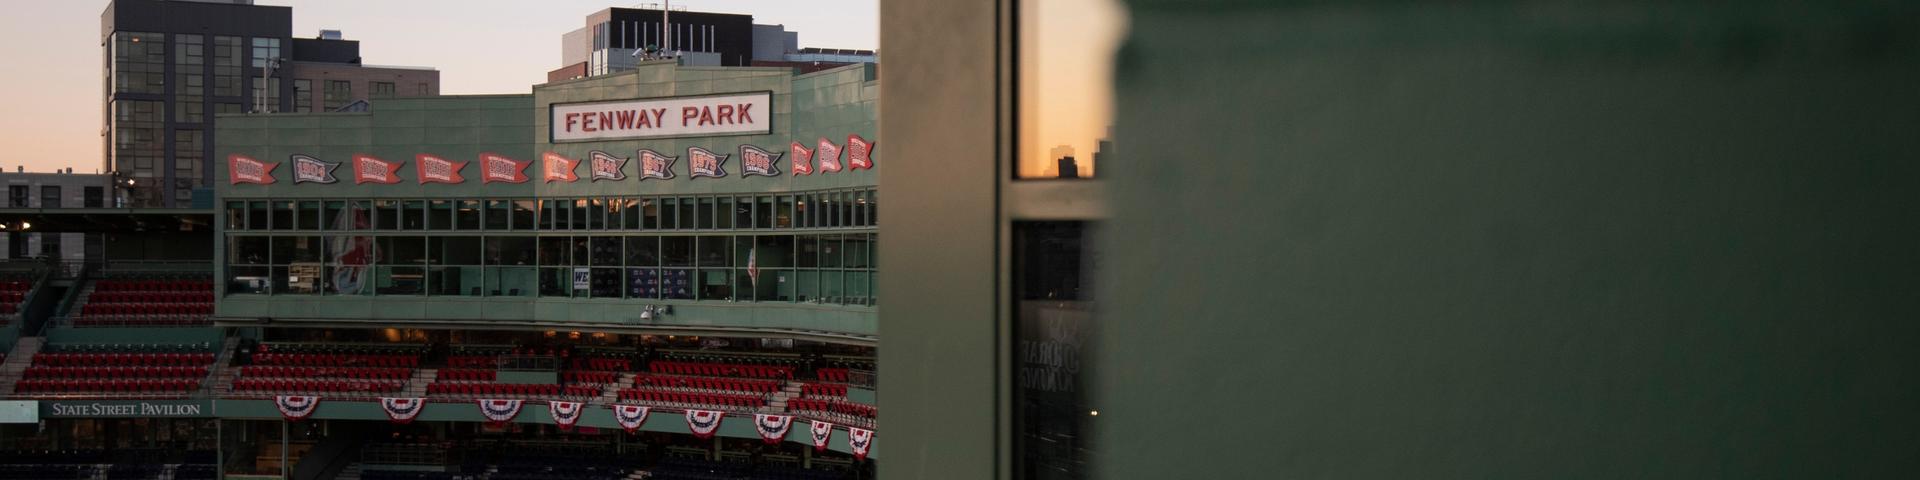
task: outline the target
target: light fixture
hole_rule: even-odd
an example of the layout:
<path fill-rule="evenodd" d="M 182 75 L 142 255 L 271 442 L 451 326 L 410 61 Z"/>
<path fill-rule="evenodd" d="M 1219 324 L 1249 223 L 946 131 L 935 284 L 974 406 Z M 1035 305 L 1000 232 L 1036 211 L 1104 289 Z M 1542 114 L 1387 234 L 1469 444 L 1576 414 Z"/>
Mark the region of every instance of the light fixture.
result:
<path fill-rule="evenodd" d="M 30 222 L 24 222 L 24 220 L 21 224 L 20 229 L 22 230 L 26 230 L 30 229 L 32 225 L 31 224 Z"/>
<path fill-rule="evenodd" d="M 1096 410 L 1092 410 L 1094 411 L 1090 411 L 1090 416 L 1098 416 L 1099 414 L 1100 413 Z"/>

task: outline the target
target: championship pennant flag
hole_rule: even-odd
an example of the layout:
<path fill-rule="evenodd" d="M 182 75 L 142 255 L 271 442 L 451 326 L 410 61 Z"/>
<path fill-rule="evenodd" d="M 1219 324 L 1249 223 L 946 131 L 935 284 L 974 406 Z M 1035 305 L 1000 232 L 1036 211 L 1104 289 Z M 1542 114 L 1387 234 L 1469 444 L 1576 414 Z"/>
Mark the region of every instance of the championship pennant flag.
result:
<path fill-rule="evenodd" d="M 571 431 L 580 418 L 584 410 L 581 402 L 555 401 L 549 401 L 549 412 L 559 429 L 563 431 Z"/>
<path fill-rule="evenodd" d="M 306 396 L 294 395 L 292 396 L 275 396 L 275 405 L 287 420 L 297 422 L 303 420 L 316 411 L 320 396 Z"/>
<path fill-rule="evenodd" d="M 400 163 L 386 161 L 364 154 L 355 154 L 353 160 L 356 184 L 374 183 L 379 184 L 393 184 L 401 181 L 396 172 L 402 167 Z"/>
<path fill-rule="evenodd" d="M 270 172 L 279 164 L 260 161 L 243 155 L 234 154 L 229 156 L 229 163 L 228 167 L 230 180 L 230 184 L 252 183 L 257 184 L 272 184 L 276 181 Z"/>
<path fill-rule="evenodd" d="M 420 184 L 437 183 L 456 184 L 463 183 L 464 179 L 460 172 L 468 162 L 461 162 L 448 160 L 429 154 L 417 154 L 416 159 L 416 167 L 417 179 Z"/>
<path fill-rule="evenodd" d="M 841 147 L 832 143 L 832 141 L 824 137 L 820 137 L 817 142 L 817 148 L 815 155 L 819 163 L 819 168 L 823 173 L 830 172 L 838 172 L 842 170 L 842 166 L 840 162 Z"/>
<path fill-rule="evenodd" d="M 338 167 L 340 163 L 326 162 L 310 156 L 301 154 L 294 154 L 289 157 L 294 165 L 294 183 L 316 183 L 329 184 L 336 183 L 338 179 L 333 176 L 333 171 Z"/>
<path fill-rule="evenodd" d="M 755 414 L 756 429 L 765 443 L 770 444 L 779 444 L 786 436 L 793 421 L 793 416 Z"/>
<path fill-rule="evenodd" d="M 424 398 L 396 398 L 380 397 L 379 401 L 383 410 L 393 424 L 405 424 L 409 423 L 420 414 L 426 403 Z"/>
<path fill-rule="evenodd" d="M 671 167 L 676 162 L 678 157 L 670 157 L 649 149 L 638 150 L 638 155 L 641 161 L 640 166 L 640 176 L 642 180 L 650 179 L 672 179 L 675 175 Z"/>
<path fill-rule="evenodd" d="M 872 154 L 874 143 L 863 138 L 856 134 L 849 134 L 846 145 L 848 165 L 849 170 L 871 169 L 873 165 Z"/>
<path fill-rule="evenodd" d="M 719 411 L 699 410 L 685 410 L 685 418 L 690 430 L 695 437 L 703 440 L 712 438 L 720 425 L 725 413 Z"/>
<path fill-rule="evenodd" d="M 624 167 L 630 158 L 621 158 L 602 151 L 595 150 L 589 153 L 591 176 L 591 181 L 608 180 L 616 181 L 625 179 Z"/>
<path fill-rule="evenodd" d="M 636 432 L 644 423 L 650 412 L 650 407 L 634 405 L 611 405 L 616 422 L 629 434 Z"/>
<path fill-rule="evenodd" d="M 835 426 L 831 423 L 814 420 L 816 421 L 811 421 L 810 431 L 813 445 L 817 451 L 825 451 Z"/>
<path fill-rule="evenodd" d="M 771 152 L 750 144 L 742 144 L 739 148 L 739 153 L 742 159 L 742 176 L 764 176 L 777 177 L 780 173 L 777 169 L 777 161 L 784 153 Z"/>
<path fill-rule="evenodd" d="M 547 151 L 543 156 L 543 165 L 544 181 L 550 183 L 555 181 L 572 182 L 578 180 L 575 171 L 579 163 L 579 160 L 569 159 L 557 153 Z"/>
<path fill-rule="evenodd" d="M 726 177 L 727 173 L 724 169 L 724 163 L 731 155 L 718 154 L 700 147 L 688 147 L 690 178 L 707 177 L 717 178 Z"/>
<path fill-rule="evenodd" d="M 484 417 L 496 428 L 505 425 L 518 415 L 523 405 L 523 400 L 515 399 L 511 400 L 497 399 L 479 399 L 477 402 Z"/>
<path fill-rule="evenodd" d="M 505 156 L 493 153 L 483 153 L 479 156 L 483 165 L 483 183 L 525 183 L 528 179 L 524 172 L 530 162 L 513 160 Z"/>
<path fill-rule="evenodd" d="M 791 170 L 793 176 L 810 175 L 813 171 L 812 160 L 813 152 L 809 150 L 799 142 L 795 141 L 790 143 L 790 149 L 793 154 L 791 162 Z"/>
<path fill-rule="evenodd" d="M 872 444 L 872 431 L 853 427 L 848 428 L 849 445 L 857 461 L 864 460 Z"/>

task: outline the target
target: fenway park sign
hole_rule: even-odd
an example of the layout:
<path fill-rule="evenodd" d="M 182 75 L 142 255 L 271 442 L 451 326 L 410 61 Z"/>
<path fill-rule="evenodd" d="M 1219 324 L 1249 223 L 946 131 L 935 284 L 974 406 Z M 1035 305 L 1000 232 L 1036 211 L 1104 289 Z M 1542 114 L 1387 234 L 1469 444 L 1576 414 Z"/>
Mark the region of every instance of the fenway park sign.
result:
<path fill-rule="evenodd" d="M 562 104 L 554 104 L 550 108 L 551 139 L 555 142 L 648 138 L 770 134 L 772 130 L 771 91 L 711 95 L 672 97 L 623 101 Z"/>

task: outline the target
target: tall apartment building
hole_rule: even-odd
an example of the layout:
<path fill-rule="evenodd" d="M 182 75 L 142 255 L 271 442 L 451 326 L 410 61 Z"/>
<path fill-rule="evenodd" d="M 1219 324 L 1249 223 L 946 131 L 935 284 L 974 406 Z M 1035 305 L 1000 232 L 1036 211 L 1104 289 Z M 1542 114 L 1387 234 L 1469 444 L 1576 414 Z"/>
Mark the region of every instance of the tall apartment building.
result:
<path fill-rule="evenodd" d="M 327 31 L 315 38 L 293 38 L 291 30 L 291 7 L 253 5 L 251 0 L 205 1 L 177 0 L 114 0 L 101 15 L 101 41 L 104 48 L 103 105 L 103 170 L 135 180 L 127 192 L 131 206 L 187 207 L 211 201 L 207 188 L 212 185 L 213 124 L 217 114 L 364 108 L 371 98 L 438 94 L 438 72 L 428 68 L 368 66 L 361 64 L 358 42 L 341 39 L 336 31 Z"/>

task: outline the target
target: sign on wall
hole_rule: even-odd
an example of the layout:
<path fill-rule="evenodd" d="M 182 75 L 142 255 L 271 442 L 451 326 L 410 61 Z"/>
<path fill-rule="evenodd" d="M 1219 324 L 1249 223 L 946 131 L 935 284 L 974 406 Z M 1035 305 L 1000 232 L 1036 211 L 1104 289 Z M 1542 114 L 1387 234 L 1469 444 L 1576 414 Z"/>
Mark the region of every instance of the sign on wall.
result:
<path fill-rule="evenodd" d="M 759 92 L 658 98 L 625 101 L 563 104 L 555 104 L 550 107 L 551 138 L 553 142 L 647 138 L 764 134 L 772 134 L 771 92 Z"/>
<path fill-rule="evenodd" d="M 279 164 L 270 162 L 263 162 L 248 156 L 235 154 L 229 156 L 228 168 L 230 179 L 230 184 L 251 183 L 258 184 L 274 184 L 275 179 L 270 172 Z"/>
<path fill-rule="evenodd" d="M 465 181 L 460 172 L 467 162 L 452 161 L 430 154 L 416 154 L 416 167 L 417 179 L 420 184 L 439 183 L 458 184 Z"/>
<path fill-rule="evenodd" d="M 210 402 L 202 400 L 157 400 L 153 401 L 41 401 L 41 417 L 46 418 L 122 418 L 155 417 L 182 418 L 193 417 L 210 417 L 214 415 Z"/>
<path fill-rule="evenodd" d="M 333 176 L 333 171 L 338 167 L 340 163 L 326 162 L 311 156 L 300 154 L 294 154 L 289 157 L 294 164 L 294 183 L 312 183 L 331 184 L 337 182 L 337 178 Z"/>

